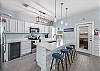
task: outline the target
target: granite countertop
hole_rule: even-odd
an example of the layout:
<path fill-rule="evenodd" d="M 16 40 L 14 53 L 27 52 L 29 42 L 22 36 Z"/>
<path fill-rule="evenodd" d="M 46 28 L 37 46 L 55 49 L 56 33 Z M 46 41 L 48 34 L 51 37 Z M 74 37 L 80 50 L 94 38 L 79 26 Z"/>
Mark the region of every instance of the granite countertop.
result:
<path fill-rule="evenodd" d="M 51 51 L 57 48 L 65 45 L 65 44 L 58 45 L 58 43 L 56 42 L 50 43 L 46 42 L 42 42 L 40 43 L 36 43 L 37 46 L 40 47 L 46 48 L 47 50 Z"/>

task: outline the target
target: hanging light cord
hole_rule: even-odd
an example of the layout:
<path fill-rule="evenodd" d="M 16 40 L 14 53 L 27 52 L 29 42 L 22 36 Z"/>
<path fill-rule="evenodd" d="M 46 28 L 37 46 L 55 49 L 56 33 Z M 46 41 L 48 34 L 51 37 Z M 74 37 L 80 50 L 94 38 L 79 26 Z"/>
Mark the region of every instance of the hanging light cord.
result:
<path fill-rule="evenodd" d="M 62 7 L 64 3 L 61 3 L 61 21 L 62 19 Z"/>
<path fill-rule="evenodd" d="M 55 1 L 55 19 L 56 17 L 56 0 Z"/>
<path fill-rule="evenodd" d="M 66 8 L 66 23 L 67 21 L 67 12 L 68 8 Z"/>

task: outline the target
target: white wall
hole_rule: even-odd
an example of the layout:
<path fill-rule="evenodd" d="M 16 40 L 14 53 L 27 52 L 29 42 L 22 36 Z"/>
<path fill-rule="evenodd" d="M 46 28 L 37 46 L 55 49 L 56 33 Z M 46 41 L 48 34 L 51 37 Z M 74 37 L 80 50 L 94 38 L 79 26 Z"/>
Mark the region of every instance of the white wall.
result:
<path fill-rule="evenodd" d="M 81 13 L 71 16 L 68 17 L 68 21 L 69 23 L 66 27 L 63 23 L 63 25 L 60 24 L 60 20 L 57 22 L 58 23 L 53 25 L 57 27 L 64 28 L 70 27 L 68 28 L 74 27 L 75 29 L 75 25 L 79 23 L 84 22 L 94 21 L 95 23 L 94 24 L 95 28 L 98 28 L 100 30 L 99 26 L 100 28 L 100 14 L 99 13 L 100 11 L 98 7 L 97 9 L 95 9 Z M 64 35 L 64 42 L 69 43 L 76 43 L 75 40 L 75 31 L 73 32 L 65 32 Z M 98 49 L 99 51 L 100 46 L 94 46 L 94 50 L 93 48 L 94 53 L 93 54 L 95 55 L 99 55 L 100 53 L 98 52 L 95 54 L 94 54 Z M 65 18 L 63 18 L 64 24 L 65 22 Z M 82 19 L 85 18 L 85 19 L 83 22 Z M 96 39 L 95 42 L 96 44 Z M 56 25 L 57 25 L 58 26 L 56 26 Z M 100 34 L 100 31 L 99 32 Z M 97 42 L 98 42 L 98 41 L 97 40 Z"/>
<path fill-rule="evenodd" d="M 100 28 L 99 20 L 100 22 L 99 17 L 99 9 L 94 9 L 96 10 L 93 10 L 86 12 L 78 14 L 68 17 L 68 21 L 69 23 L 66 27 L 63 23 L 63 25 L 60 24 L 60 19 L 57 23 L 57 27 L 65 28 L 69 27 L 67 28 L 72 27 L 76 28 L 75 27 L 75 25 L 82 22 L 82 20 L 81 22 L 82 18 L 86 18 L 86 20 L 84 22 L 94 21 L 95 23 L 95 28 L 99 28 L 100 30 L 99 26 Z M 64 40 L 66 41 L 69 40 L 73 40 L 73 44 L 75 41 L 74 42 L 75 38 L 75 35 L 74 37 L 75 33 L 76 32 L 67 32 L 63 33 L 65 34 L 64 38 L 65 36 Z M 65 24 L 65 19 L 63 19 L 63 20 Z M 73 38 L 68 38 L 71 37 Z M 56 26 L 55 24 L 54 26 Z M 67 34 L 68 34 L 68 35 L 67 36 Z"/>

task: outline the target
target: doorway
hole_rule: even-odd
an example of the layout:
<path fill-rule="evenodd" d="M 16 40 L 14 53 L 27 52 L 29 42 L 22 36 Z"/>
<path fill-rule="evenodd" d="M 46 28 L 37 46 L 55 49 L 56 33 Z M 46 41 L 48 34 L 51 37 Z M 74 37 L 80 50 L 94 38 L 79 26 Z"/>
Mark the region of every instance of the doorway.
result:
<path fill-rule="evenodd" d="M 88 26 L 80 26 L 79 29 L 80 29 L 79 32 L 79 48 L 85 49 L 88 50 L 88 34 L 89 36 L 88 31 Z"/>
<path fill-rule="evenodd" d="M 78 24 L 76 27 L 76 41 L 77 51 L 83 52 L 87 53 L 92 54 L 93 40 L 94 34 L 93 36 L 94 30 L 94 28 L 93 23 L 81 23 L 83 24 Z"/>

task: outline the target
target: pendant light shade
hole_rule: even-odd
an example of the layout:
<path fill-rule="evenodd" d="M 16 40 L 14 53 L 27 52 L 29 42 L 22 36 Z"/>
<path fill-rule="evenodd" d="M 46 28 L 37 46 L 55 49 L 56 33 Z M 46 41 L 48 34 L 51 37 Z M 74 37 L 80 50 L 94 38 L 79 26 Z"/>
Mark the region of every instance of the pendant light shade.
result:
<path fill-rule="evenodd" d="M 54 18 L 54 22 L 57 22 L 57 20 L 58 19 Z"/>
<path fill-rule="evenodd" d="M 63 20 L 61 20 L 61 24 L 63 24 Z"/>
<path fill-rule="evenodd" d="M 62 15 L 62 7 L 64 3 L 61 3 L 61 24 L 63 24 Z"/>

